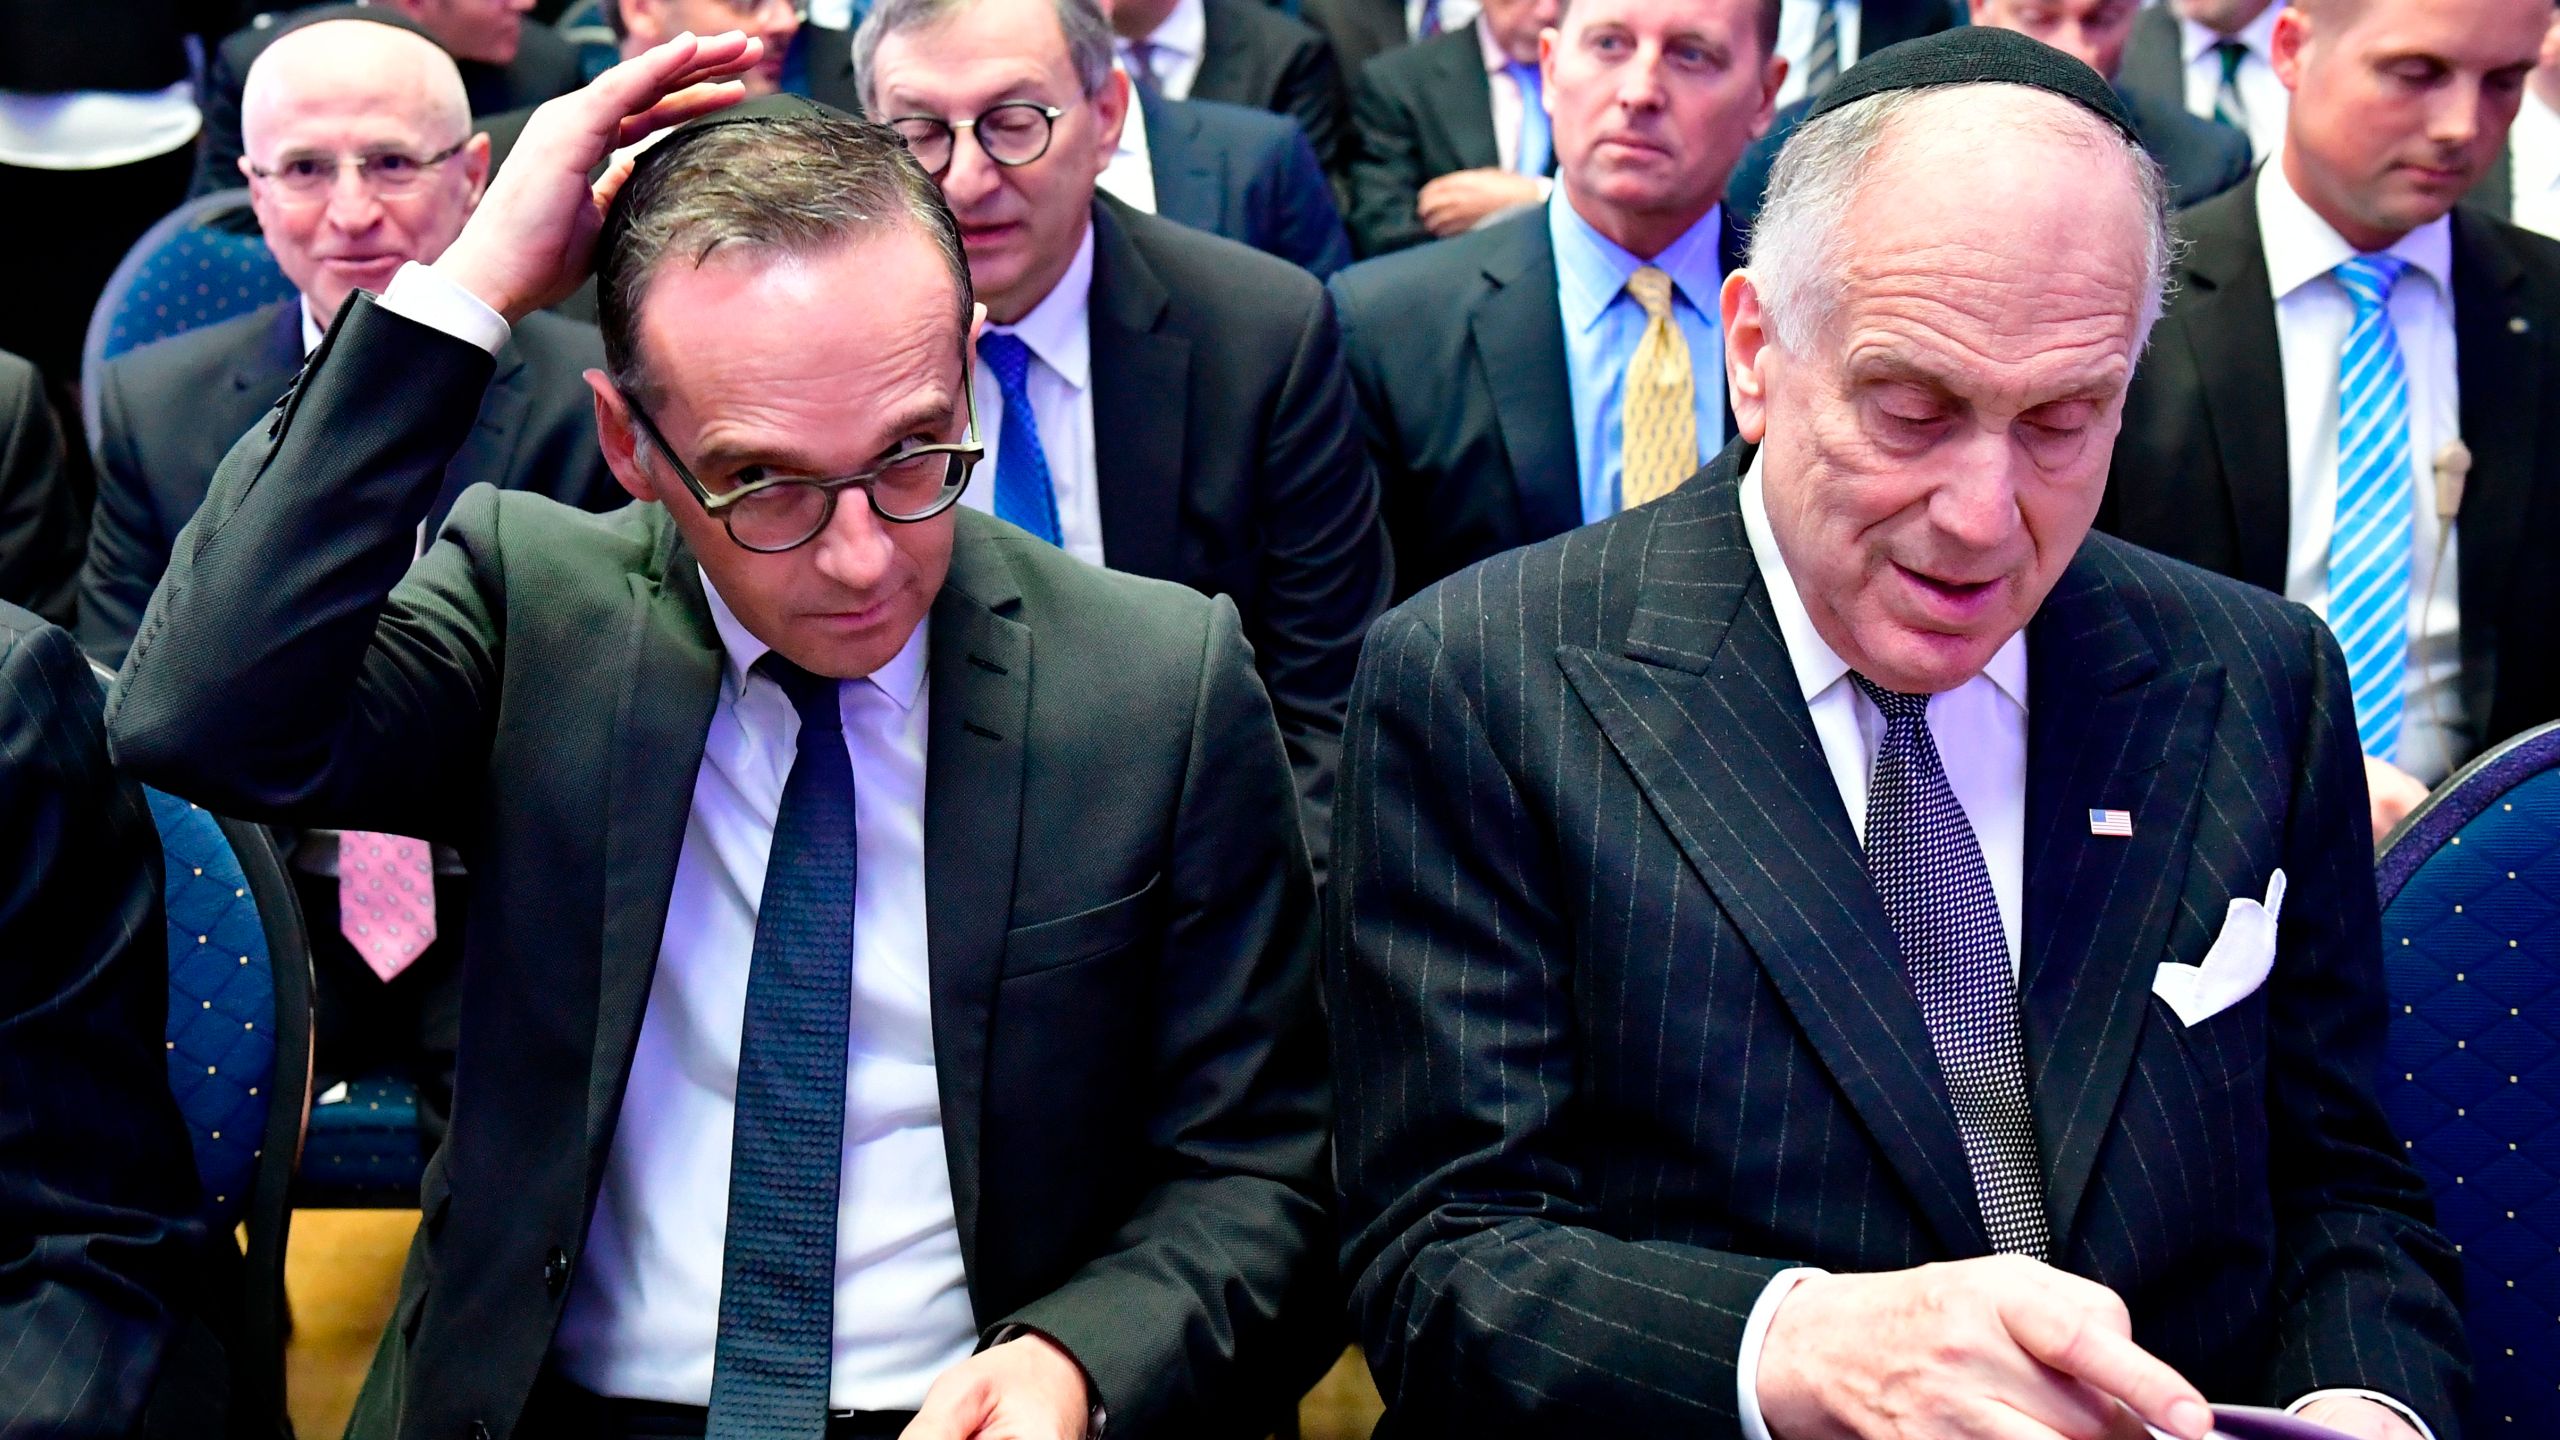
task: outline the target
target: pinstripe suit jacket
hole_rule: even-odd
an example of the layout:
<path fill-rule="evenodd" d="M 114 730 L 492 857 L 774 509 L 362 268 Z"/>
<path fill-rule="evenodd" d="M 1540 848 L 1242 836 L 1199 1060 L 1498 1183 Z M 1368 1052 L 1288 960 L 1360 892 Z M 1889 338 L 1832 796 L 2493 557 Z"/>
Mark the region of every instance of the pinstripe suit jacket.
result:
<path fill-rule="evenodd" d="M 1486 562 L 1390 611 L 1370 638 L 1355 689 L 1328 916 L 1347 1256 L 1358 1326 L 1390 1406 L 1390 1434 L 1737 1434 L 1734 1358 L 1747 1314 L 1771 1274 L 1794 1262 L 1867 1272 L 1988 1252 L 1951 1108 L 1885 917 L 1795 682 L 1736 508 L 1738 445 L 1667 501 Z M 2319 1386 L 2366 1386 L 2407 1399 L 2447 1438 L 2464 1374 L 2451 1256 L 2369 1090 L 2384 1028 L 2377 914 L 2348 687 L 2334 644 L 2303 609 L 2093 534 L 2032 623 L 2022 994 L 2030 1080 L 2058 1265 L 2112 1286 L 2130 1305 L 2137 1339 L 2223 1401 L 2283 1402 Z M 2275 976 L 2249 1000 L 2189 1028 L 2149 993 L 2158 963 L 2201 961 L 2234 896 L 2262 897 L 2277 866 L 2290 878 Z M 2131 810 L 2130 840 L 2087 834 L 2088 808 Z"/>

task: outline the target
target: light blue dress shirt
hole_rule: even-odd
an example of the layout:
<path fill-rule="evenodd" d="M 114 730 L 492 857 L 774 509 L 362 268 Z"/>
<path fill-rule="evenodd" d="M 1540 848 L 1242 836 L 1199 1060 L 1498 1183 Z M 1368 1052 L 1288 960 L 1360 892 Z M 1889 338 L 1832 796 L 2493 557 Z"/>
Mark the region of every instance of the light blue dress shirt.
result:
<path fill-rule="evenodd" d="M 1719 319 L 1721 206 L 1717 205 L 1649 263 L 1605 238 L 1575 211 L 1560 186 L 1549 204 L 1549 224 L 1559 277 L 1559 293 L 1584 524 L 1606 519 L 1620 510 L 1625 373 L 1648 323 L 1642 307 L 1624 288 L 1629 277 L 1647 263 L 1666 271 L 1674 284 L 1673 314 L 1690 351 L 1701 463 L 1724 447 L 1724 371 Z"/>

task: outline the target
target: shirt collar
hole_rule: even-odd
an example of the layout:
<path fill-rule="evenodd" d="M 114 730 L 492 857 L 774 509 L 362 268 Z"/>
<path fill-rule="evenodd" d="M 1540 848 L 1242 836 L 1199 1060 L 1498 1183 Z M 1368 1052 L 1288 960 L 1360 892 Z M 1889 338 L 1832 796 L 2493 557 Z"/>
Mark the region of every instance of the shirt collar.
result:
<path fill-rule="evenodd" d="M 2281 160 L 2259 167 L 2257 211 L 2273 298 L 2280 302 L 2305 285 L 2327 276 L 2336 266 L 2359 253 L 2292 189 Z M 2384 252 L 2408 262 L 2411 268 L 2433 280 L 2441 294 L 2451 295 L 2450 215 L 2411 231 Z"/>
<path fill-rule="evenodd" d="M 308 299 L 297 296 L 297 301 L 303 354 L 306 359 L 317 349 L 325 335 L 324 327 L 320 326 L 312 313 Z"/>
<path fill-rule="evenodd" d="M 1849 667 L 1819 634 L 1787 568 L 1767 516 L 1762 475 L 1762 452 L 1756 451 L 1741 484 L 1738 500 L 1750 546 L 1768 594 L 1803 698 L 1809 703 L 1849 674 Z M 2001 644 L 1981 673 L 1995 688 L 2023 711 L 2027 705 L 2027 659 L 2023 629 Z"/>
<path fill-rule="evenodd" d="M 1178 0 L 1165 19 L 1145 38 L 1172 59 L 1188 61 L 1204 54 L 1206 35 L 1205 0 Z"/>
<path fill-rule="evenodd" d="M 1722 223 L 1720 203 L 1650 261 L 1640 259 L 1599 232 L 1574 209 L 1563 185 L 1558 185 L 1549 204 L 1550 233 L 1559 273 L 1560 307 L 1568 334 L 1588 332 L 1622 293 L 1629 277 L 1648 263 L 1668 273 L 1679 296 L 1712 325 L 1718 313 L 1718 294 L 1723 281 L 1718 244 Z"/>
<path fill-rule="evenodd" d="M 700 574 L 706 599 L 726 656 L 733 693 L 742 695 L 753 667 L 772 649 L 737 619 L 706 572 Z M 903 710 L 911 711 L 919 699 L 924 678 L 930 617 L 920 621 L 905 644 L 891 659 L 861 681 L 872 685 Z"/>
<path fill-rule="evenodd" d="M 2257 59 L 2266 60 L 2271 52 L 2272 32 L 2284 6 L 2283 0 L 2272 3 L 2238 33 L 2227 38 L 2239 40 Z M 2183 17 L 2178 20 L 2184 58 L 2190 65 L 2205 55 L 2226 37 L 2209 27 Z"/>
<path fill-rule="evenodd" d="M 1513 62 L 1494 37 L 1489 17 L 1479 11 L 1473 25 L 1483 63 L 1488 75 L 1504 73 Z"/>
<path fill-rule="evenodd" d="M 988 324 L 988 331 L 1018 335 L 1028 349 L 1078 393 L 1088 386 L 1090 375 L 1090 337 L 1087 319 L 1093 267 L 1094 233 L 1089 218 L 1070 266 L 1050 292 L 1019 321 L 1011 325 Z"/>

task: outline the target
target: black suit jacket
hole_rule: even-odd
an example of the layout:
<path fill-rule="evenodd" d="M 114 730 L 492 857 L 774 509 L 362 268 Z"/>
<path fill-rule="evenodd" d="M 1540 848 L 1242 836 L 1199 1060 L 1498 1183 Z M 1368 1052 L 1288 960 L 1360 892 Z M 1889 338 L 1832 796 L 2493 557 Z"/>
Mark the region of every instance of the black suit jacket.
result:
<path fill-rule="evenodd" d="M 2547 397 L 2560 365 L 2560 245 L 2464 207 L 2453 212 L 2454 291 L 2461 434 L 2474 458 L 2457 523 L 2465 729 L 2455 760 L 2560 713 L 2560 570 L 2548 558 L 2560 545 L 2560 411 Z M 2099 525 L 2137 543 L 2273 591 L 2284 588 L 2292 479 L 2275 308 L 2258 225 L 2255 181 L 2181 218 L 2190 246 L 2178 270 L 2176 290 L 2132 384 Z"/>
<path fill-rule="evenodd" d="M 1158 216 L 1249 245 L 1324 278 L 1351 262 L 1350 245 L 1331 185 L 1304 134 L 1290 119 L 1260 110 L 1209 100 L 1176 101 L 1138 90 Z"/>
<path fill-rule="evenodd" d="M 1321 285 L 1302 271 L 1241 246 L 1131 209 L 1106 196 L 1097 198 L 1089 316 L 1096 464 L 1105 555 L 1110 567 L 1180 583 L 1235 600 L 1286 741 L 1321 876 L 1342 717 L 1362 637 L 1390 595 L 1393 563 L 1331 305 Z"/>
<path fill-rule="evenodd" d="M 857 118 L 865 113 L 851 53 L 851 31 L 804 24 L 795 38 L 795 46 L 802 52 L 799 64 L 805 80 L 806 96 Z"/>
<path fill-rule="evenodd" d="M 1329 173 L 1346 163 L 1351 143 L 1343 76 L 1322 33 L 1256 0 L 1206 0 L 1206 29 L 1202 59 L 1187 98 L 1213 100 L 1273 111 L 1296 119 Z"/>
<path fill-rule="evenodd" d="M 483 352 L 356 299 L 273 426 L 252 430 L 226 463 L 137 640 L 108 713 L 117 759 L 136 774 L 226 810 L 305 825 L 384 828 L 459 847 L 474 873 L 453 1128 L 423 1181 L 422 1220 L 397 1308 L 351 1434 L 509 1436 L 548 1352 L 616 1126 L 650 1122 L 620 1113 L 724 661 L 696 564 L 659 505 L 590 517 L 541 496 L 474 488 L 430 552 L 412 566 L 410 533 L 472 429 L 491 366 Z M 934 1042 L 944 1137 L 970 1298 L 983 1333 L 1022 1323 L 1054 1338 L 1084 1365 L 1119 1434 L 1229 1433 L 1267 1422 L 1310 1376 L 1281 1364 L 1295 1322 L 1326 1320 L 1326 1087 L 1312 985 L 1312 897 L 1282 751 L 1231 605 L 1084 564 L 965 510 L 930 629 L 925 838 Z"/>
<path fill-rule="evenodd" d="M 1772 1274 L 1791 1263 L 1880 1272 L 1989 1250 L 1949 1098 L 1887 920 L 1809 718 L 1736 504 L 1739 444 L 1671 498 L 1467 571 L 1383 617 L 1365 654 L 1348 749 L 1328 952 L 1347 1246 L 1358 1324 L 1398 1435 L 1737 1434 L 1735 1357 L 1747 1314 Z M 2320 1386 L 2363 1386 L 2406 1399 L 2443 1435 L 2465 1386 L 2455 1258 L 2370 1089 L 2387 1021 L 2365 795 L 2342 659 L 2301 608 L 2094 536 L 2031 622 L 2021 1009 L 2055 1265 L 2111 1286 L 2129 1305 L 2135 1339 L 2220 1401 L 2282 1403 Z M 2263 897 L 2278 866 L 2290 877 L 2274 976 L 2249 998 L 2191 1027 L 2150 993 L 2159 963 L 2201 961 L 2234 896 Z M 2089 834 L 2089 806 L 2130 810 L 2129 840 Z"/>
<path fill-rule="evenodd" d="M 37 369 L 21 357 L 0 351 L 0 602 L 23 605 L 59 623 L 69 623 L 75 610 L 81 504 L 67 472 L 65 442 Z"/>
<path fill-rule="evenodd" d="M 1299 11 L 1304 20 L 1324 34 L 1344 75 L 1356 74 L 1373 56 L 1406 44 L 1409 39 L 1402 0 L 1304 0 Z"/>
<path fill-rule="evenodd" d="M 18 607 L 0 603 L 0 820 L 9 878 L 0 892 L 0 1434 L 116 1438 L 132 1433 L 185 1301 L 196 1249 L 203 1241 L 193 1158 L 169 1087 L 163 1045 L 168 989 L 158 838 L 139 787 L 110 769 L 97 680 L 68 635 Z"/>
<path fill-rule="evenodd" d="M 1352 226 L 1362 255 L 1372 256 L 1423 243 L 1433 237 L 1417 216 L 1418 192 L 1432 179 L 1458 171 L 1499 166 L 1500 156 L 1491 113 L 1491 86 L 1472 24 L 1377 56 L 1360 69 L 1351 101 L 1357 147 L 1348 177 Z"/>
<path fill-rule="evenodd" d="M 2180 26 L 2175 11 L 2167 5 L 2145 6 L 2136 19 L 2119 62 L 2114 82 L 2120 94 L 2183 110 L 2185 106 L 2185 67 Z"/>
<path fill-rule="evenodd" d="M 225 38 L 209 58 L 203 88 L 203 127 L 198 139 L 198 163 L 190 194 L 199 195 L 247 184 L 237 165 L 243 151 L 240 108 L 243 87 L 249 67 L 270 43 L 291 29 L 329 19 L 360 18 L 427 33 L 399 10 L 382 4 L 329 5 L 244 27 Z M 457 59 L 472 115 L 479 116 L 532 107 L 580 86 L 585 80 L 575 48 L 548 25 L 526 22 L 516 59 L 504 66 Z"/>
<path fill-rule="evenodd" d="M 224 455 L 292 383 L 303 362 L 298 301 L 287 301 L 143 348 L 106 365 L 101 384 L 100 490 L 81 582 L 79 636 L 90 652 L 109 664 L 120 664 L 182 529 L 197 511 Z M 605 466 L 594 441 L 591 400 L 580 374 L 605 363 L 594 327 L 539 314 L 516 325 L 501 354 L 476 427 L 448 469 L 427 518 L 432 537 L 466 486 L 486 481 L 509 489 L 531 489 L 591 510 L 613 509 L 628 500 Z"/>
<path fill-rule="evenodd" d="M 1398 598 L 1487 557 L 1582 525 L 1580 474 L 1554 253 L 1543 206 L 1456 237 L 1355 266 L 1332 281 L 1349 368 L 1395 554 Z M 1741 264 L 1742 230 L 1728 217 L 1720 242 L 1720 270 Z"/>

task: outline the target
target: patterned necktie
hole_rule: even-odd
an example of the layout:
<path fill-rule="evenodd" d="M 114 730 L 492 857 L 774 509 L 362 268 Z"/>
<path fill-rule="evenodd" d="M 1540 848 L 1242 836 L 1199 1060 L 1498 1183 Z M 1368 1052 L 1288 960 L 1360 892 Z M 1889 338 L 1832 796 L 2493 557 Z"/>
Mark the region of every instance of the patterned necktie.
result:
<path fill-rule="evenodd" d="M 431 847 L 423 840 L 377 832 L 353 831 L 341 833 L 339 857 L 339 928 L 358 955 L 386 983 L 411 966 L 437 935 Z"/>
<path fill-rule="evenodd" d="M 1975 833 L 1948 783 L 1926 717 L 1929 695 L 1889 692 L 1853 671 L 1849 679 L 1886 717 L 1886 734 L 1876 756 L 1868 799 L 1864 846 L 1867 868 L 1880 893 L 1952 1103 L 1993 1251 L 2047 1258 L 2050 1240 L 2024 1065 L 2019 999 L 1994 894 Z"/>
<path fill-rule="evenodd" d="M 1161 81 L 1157 67 L 1162 48 L 1150 40 L 1141 39 L 1128 42 L 1126 47 L 1133 78 L 1139 89 L 1149 95 L 1162 97 Z"/>
<path fill-rule="evenodd" d="M 995 508 L 997 516 L 1055 545 L 1063 542 L 1050 470 L 1027 389 L 1030 354 L 1027 344 L 1013 333 L 985 331 L 978 340 L 978 353 L 998 382 L 1002 403 L 1002 425 L 995 471 Z"/>
<path fill-rule="evenodd" d="M 2249 134 L 2248 110 L 2238 83 L 2239 73 L 2250 52 L 2245 43 L 2232 39 L 2223 39 L 2213 47 L 2219 61 L 2220 79 L 2214 100 L 2212 119 L 2236 130 L 2245 137 Z"/>
<path fill-rule="evenodd" d="M 1815 32 L 1804 62 L 1805 86 L 1802 95 L 1808 100 L 1818 97 L 1837 79 L 1840 68 L 1840 40 L 1835 0 L 1819 0 Z"/>
<path fill-rule="evenodd" d="M 1540 68 L 1536 63 L 1514 62 L 1506 66 L 1506 72 L 1514 79 L 1521 102 L 1522 110 L 1512 171 L 1528 176 L 1545 176 L 1551 162 L 1552 141 L 1549 118 L 1542 106 L 1542 80 Z"/>
<path fill-rule="evenodd" d="M 1667 495 L 1696 471 L 1699 461 L 1691 358 L 1686 340 L 1671 314 L 1672 281 L 1665 271 L 1646 265 L 1630 275 L 1625 287 L 1649 318 L 1626 375 L 1622 430 L 1621 505 L 1630 509 Z"/>
<path fill-rule="evenodd" d="M 841 726 L 837 683 L 768 653 L 755 669 L 782 687 L 801 718 L 796 752 L 775 821 L 750 960 L 738 1073 L 723 1271 L 707 1434 L 710 1440 L 817 1440 L 825 1434 L 832 1368 L 837 1225 L 857 873 L 856 786 Z"/>
<path fill-rule="evenodd" d="M 2414 509 L 2406 375 L 2387 300 L 2408 263 L 2391 255 L 2361 255 L 2340 263 L 2332 272 L 2354 303 L 2354 315 L 2341 356 L 2337 491 L 2330 547 L 2328 620 L 2347 661 L 2362 748 L 2367 754 L 2388 761 L 2396 757 L 2402 722 Z"/>
<path fill-rule="evenodd" d="M 1415 40 L 1427 39 L 1442 33 L 1441 0 L 1422 0 L 1415 30 Z"/>

